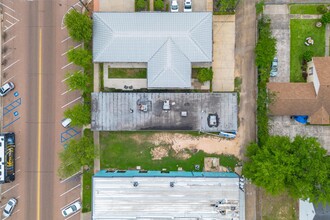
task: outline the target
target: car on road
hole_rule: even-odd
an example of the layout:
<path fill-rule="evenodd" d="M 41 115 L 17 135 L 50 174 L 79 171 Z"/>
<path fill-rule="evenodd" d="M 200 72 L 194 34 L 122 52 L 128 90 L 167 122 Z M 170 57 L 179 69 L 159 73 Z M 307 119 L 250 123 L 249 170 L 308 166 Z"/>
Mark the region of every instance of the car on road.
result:
<path fill-rule="evenodd" d="M 77 212 L 81 209 L 81 205 L 80 201 L 77 201 L 72 204 L 68 206 L 62 210 L 62 214 L 65 218 L 66 217 Z"/>
<path fill-rule="evenodd" d="M 72 121 L 70 118 L 67 118 L 63 119 L 61 123 L 64 128 L 65 128 L 69 127 Z"/>
<path fill-rule="evenodd" d="M 15 198 L 11 198 L 7 203 L 3 211 L 3 215 L 4 217 L 8 217 L 12 214 L 15 207 L 17 203 L 17 200 Z"/>
<path fill-rule="evenodd" d="M 179 10 L 179 6 L 177 1 L 176 0 L 172 0 L 171 5 L 171 12 L 178 12 Z"/>
<path fill-rule="evenodd" d="M 14 89 L 15 86 L 14 85 L 12 82 L 8 82 L 4 84 L 0 89 L 0 96 L 4 96 L 10 92 L 10 91 Z"/>
<path fill-rule="evenodd" d="M 279 58 L 275 57 L 272 62 L 270 76 L 273 77 L 277 76 L 278 72 L 278 59 Z"/>
<path fill-rule="evenodd" d="M 192 12 L 192 1 L 190 0 L 185 0 L 184 3 L 184 12 Z"/>

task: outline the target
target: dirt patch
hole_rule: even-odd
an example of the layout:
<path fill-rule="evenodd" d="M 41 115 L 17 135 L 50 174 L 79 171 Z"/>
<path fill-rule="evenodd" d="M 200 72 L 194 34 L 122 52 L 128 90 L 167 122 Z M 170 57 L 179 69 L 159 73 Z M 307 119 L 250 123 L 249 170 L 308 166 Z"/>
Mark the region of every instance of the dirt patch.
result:
<path fill-rule="evenodd" d="M 215 136 L 193 136 L 185 134 L 173 133 L 158 133 L 149 137 L 149 141 L 153 144 L 157 146 L 166 143 L 175 151 L 177 155 L 180 155 L 186 159 L 190 157 L 190 155 L 201 150 L 209 154 L 222 154 L 233 155 L 239 158 L 240 154 L 239 155 L 240 149 L 238 143 L 239 136 L 233 140 L 228 140 Z"/>
<path fill-rule="evenodd" d="M 158 146 L 160 147 L 156 147 L 151 150 L 151 152 L 153 160 L 160 160 L 164 157 L 167 157 L 168 155 L 168 151 L 169 151 L 168 147 Z"/>

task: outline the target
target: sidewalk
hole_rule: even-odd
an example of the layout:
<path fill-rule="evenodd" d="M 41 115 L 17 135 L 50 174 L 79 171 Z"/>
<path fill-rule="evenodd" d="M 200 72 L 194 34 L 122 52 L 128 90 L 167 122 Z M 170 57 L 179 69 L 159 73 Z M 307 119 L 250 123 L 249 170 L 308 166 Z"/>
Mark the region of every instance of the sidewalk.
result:
<path fill-rule="evenodd" d="M 325 56 L 329 56 L 329 50 L 330 44 L 329 46 L 330 42 L 329 43 L 330 39 L 330 24 L 327 24 L 326 29 L 326 37 L 325 42 L 326 40 L 325 45 L 326 43 L 325 48 Z"/>

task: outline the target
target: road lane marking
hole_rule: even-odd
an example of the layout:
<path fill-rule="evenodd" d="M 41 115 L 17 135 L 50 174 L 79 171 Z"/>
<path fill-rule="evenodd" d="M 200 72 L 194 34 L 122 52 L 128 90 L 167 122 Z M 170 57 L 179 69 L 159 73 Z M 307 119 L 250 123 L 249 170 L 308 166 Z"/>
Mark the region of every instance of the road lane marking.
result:
<path fill-rule="evenodd" d="M 14 36 L 2 44 L 4 45 L 11 41 L 12 40 L 16 38 L 16 35 Z"/>
<path fill-rule="evenodd" d="M 70 89 L 66 91 L 61 94 L 62 95 L 64 95 L 69 92 L 73 90 L 71 89 Z"/>
<path fill-rule="evenodd" d="M 67 220 L 78 214 L 80 214 L 80 210 L 79 212 L 77 212 L 69 217 L 64 220 Z"/>
<path fill-rule="evenodd" d="M 14 23 L 13 23 L 6 19 L 5 21 L 12 25 L 16 24 Z"/>
<path fill-rule="evenodd" d="M 60 55 L 63 56 L 65 55 L 72 50 L 77 48 L 81 46 L 83 44 L 79 44 L 72 49 L 68 50 L 65 52 Z"/>
<path fill-rule="evenodd" d="M 70 36 L 65 39 L 60 42 L 63 43 L 71 38 Z"/>
<path fill-rule="evenodd" d="M 17 22 L 20 20 L 16 18 L 9 14 L 10 13 L 5 12 L 4 14 L 8 15 L 9 16 L 15 20 Z"/>
<path fill-rule="evenodd" d="M 19 183 L 17 184 L 5 191 L 0 194 L 2 195 L 6 193 L 19 185 Z"/>
<path fill-rule="evenodd" d="M 67 204 L 61 208 L 59 209 L 62 210 L 68 206 L 69 205 L 74 203 L 75 202 L 80 200 L 80 197 L 78 197 L 78 198 Z"/>
<path fill-rule="evenodd" d="M 18 156 L 15 160 L 21 159 L 20 158 L 20 156 Z"/>
<path fill-rule="evenodd" d="M 16 61 L 5 68 L 2 70 L 5 71 L 14 65 L 21 60 L 18 60 Z"/>
<path fill-rule="evenodd" d="M 78 184 L 78 185 L 65 192 L 60 195 L 61 198 L 62 196 L 67 194 L 68 193 L 81 186 L 81 184 Z"/>
<path fill-rule="evenodd" d="M 59 182 L 62 183 L 70 179 L 79 174 L 81 174 L 81 171 L 78 172 L 67 178 Z"/>
<path fill-rule="evenodd" d="M 37 220 L 40 220 L 40 178 L 41 158 L 41 120 L 42 100 L 42 52 L 42 31 L 40 27 L 39 32 L 39 62 L 38 69 L 39 73 L 38 82 L 38 142 L 37 161 L 38 159 L 37 166 Z"/>
<path fill-rule="evenodd" d="M 10 10 L 14 12 L 15 12 L 15 10 L 4 4 L 0 2 L 0 6 L 1 5 Z"/>
<path fill-rule="evenodd" d="M 4 59 L 11 54 L 12 54 L 12 51 L 3 56 L 3 60 Z"/>
<path fill-rule="evenodd" d="M 63 69 L 67 67 L 68 67 L 68 66 L 73 64 L 73 62 L 70 62 L 70 63 L 62 67 L 61 69 Z"/>
<path fill-rule="evenodd" d="M 73 103 L 82 98 L 81 96 L 76 99 L 62 106 L 61 108 L 64 108 L 69 105 Z"/>
<path fill-rule="evenodd" d="M 4 82 L 4 84 L 8 82 L 16 76 L 17 75 L 15 75 L 11 77 Z"/>

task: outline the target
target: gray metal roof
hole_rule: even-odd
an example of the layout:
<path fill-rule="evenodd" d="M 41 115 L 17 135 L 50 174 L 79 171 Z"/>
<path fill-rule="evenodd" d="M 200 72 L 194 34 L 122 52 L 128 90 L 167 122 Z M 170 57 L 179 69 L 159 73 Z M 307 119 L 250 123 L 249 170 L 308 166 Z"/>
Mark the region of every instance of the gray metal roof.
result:
<path fill-rule="evenodd" d="M 239 219 L 241 208 L 240 200 L 245 198 L 240 198 L 239 182 L 239 178 L 228 178 L 214 177 L 210 178 L 204 177 L 199 177 L 195 178 L 189 177 L 93 177 L 92 216 L 92 220 L 121 219 L 146 219 L 150 220 L 161 219 L 178 219 L 193 220 L 200 219 L 209 220 L 218 219 L 222 220 L 233 219 Z M 226 210 L 222 215 L 219 210 Z M 218 203 L 223 200 L 223 204 Z M 171 181 L 173 184 L 171 188 Z"/>
<path fill-rule="evenodd" d="M 148 62 L 148 87 L 174 88 L 178 87 L 183 88 L 191 87 L 191 62 L 212 62 L 212 13 L 207 12 L 189 13 L 106 13 L 98 12 L 93 14 L 93 62 Z M 167 79 L 179 73 L 180 74 L 171 81 Z M 154 81 L 155 77 L 159 80 Z"/>
<path fill-rule="evenodd" d="M 92 130 L 107 131 L 130 130 L 190 130 L 211 132 L 228 131 L 237 131 L 237 93 L 92 93 L 92 120 L 91 124 Z M 212 127 L 208 126 L 208 118 L 209 114 L 217 114 L 219 119 L 218 126 Z M 164 110 L 163 105 L 165 100 L 169 100 L 170 104 L 170 110 Z M 146 107 L 146 111 L 140 111 L 141 104 Z M 181 112 L 188 112 L 186 117 L 181 116 Z"/>

